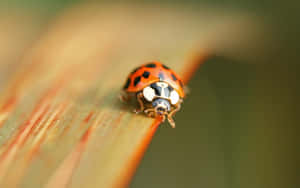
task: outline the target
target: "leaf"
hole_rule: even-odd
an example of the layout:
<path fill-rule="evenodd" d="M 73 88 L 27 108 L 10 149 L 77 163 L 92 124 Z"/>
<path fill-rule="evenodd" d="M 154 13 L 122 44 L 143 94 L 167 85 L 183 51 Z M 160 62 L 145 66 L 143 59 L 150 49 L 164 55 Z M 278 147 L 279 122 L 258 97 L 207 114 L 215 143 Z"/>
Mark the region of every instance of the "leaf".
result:
<path fill-rule="evenodd" d="M 162 61 L 181 75 L 186 83 L 207 55 L 207 51 L 203 49 L 201 53 L 187 55 L 197 43 L 199 33 L 190 31 L 192 27 L 196 28 L 200 26 L 194 16 L 176 9 L 166 9 L 161 12 L 150 12 L 155 8 L 115 7 L 85 6 L 81 5 L 68 10 L 55 20 L 25 54 L 20 64 L 15 67 L 16 73 L 6 80 L 0 95 L 0 187 L 14 187 L 18 186 L 27 187 L 124 187 L 128 184 L 134 172 L 161 120 L 149 118 L 145 116 L 132 113 L 134 107 L 120 102 L 118 96 L 129 72 L 142 63 L 154 60 Z"/>

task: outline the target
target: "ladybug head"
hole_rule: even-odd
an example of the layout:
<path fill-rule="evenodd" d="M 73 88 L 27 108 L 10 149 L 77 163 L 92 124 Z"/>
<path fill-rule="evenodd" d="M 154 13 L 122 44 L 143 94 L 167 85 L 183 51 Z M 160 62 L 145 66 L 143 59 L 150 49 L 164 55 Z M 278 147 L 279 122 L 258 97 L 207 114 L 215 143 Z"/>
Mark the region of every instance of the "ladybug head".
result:
<path fill-rule="evenodd" d="M 152 105 L 154 109 L 156 114 L 161 116 L 166 114 L 170 111 L 171 107 L 171 106 L 168 100 L 160 98 L 155 99 L 152 103 Z"/>

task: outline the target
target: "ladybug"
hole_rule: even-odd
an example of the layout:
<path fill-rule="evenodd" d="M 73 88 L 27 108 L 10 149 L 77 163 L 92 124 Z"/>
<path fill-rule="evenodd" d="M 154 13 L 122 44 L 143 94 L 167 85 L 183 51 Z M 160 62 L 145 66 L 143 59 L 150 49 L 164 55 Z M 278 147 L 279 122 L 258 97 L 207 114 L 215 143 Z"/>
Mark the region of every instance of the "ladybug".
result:
<path fill-rule="evenodd" d="M 173 117 L 176 112 L 180 110 L 181 104 L 185 95 L 183 82 L 175 72 L 168 67 L 161 63 L 156 61 L 156 62 L 147 63 L 133 70 L 129 75 L 121 93 L 120 98 L 123 101 L 128 101 L 132 98 L 135 98 L 139 104 L 139 108 L 135 110 L 135 113 L 144 112 L 147 116 L 152 117 L 161 117 L 164 122 L 167 116 L 168 121 L 173 128 L 175 128 L 175 123 Z"/>

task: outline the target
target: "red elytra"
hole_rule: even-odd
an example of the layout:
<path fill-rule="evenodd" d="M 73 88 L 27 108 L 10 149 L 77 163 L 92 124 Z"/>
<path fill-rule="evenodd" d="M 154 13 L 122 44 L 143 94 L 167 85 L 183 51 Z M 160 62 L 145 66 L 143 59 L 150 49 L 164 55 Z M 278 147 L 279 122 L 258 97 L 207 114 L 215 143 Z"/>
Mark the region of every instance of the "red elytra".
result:
<path fill-rule="evenodd" d="M 161 63 L 156 61 L 157 62 L 154 62 L 148 63 L 136 68 L 133 72 L 130 73 L 124 86 L 124 90 L 127 92 L 136 92 L 140 91 L 144 88 L 155 82 L 162 81 L 167 83 L 176 90 L 182 99 L 185 95 L 183 87 L 183 82 L 175 72 L 166 66 Z"/>

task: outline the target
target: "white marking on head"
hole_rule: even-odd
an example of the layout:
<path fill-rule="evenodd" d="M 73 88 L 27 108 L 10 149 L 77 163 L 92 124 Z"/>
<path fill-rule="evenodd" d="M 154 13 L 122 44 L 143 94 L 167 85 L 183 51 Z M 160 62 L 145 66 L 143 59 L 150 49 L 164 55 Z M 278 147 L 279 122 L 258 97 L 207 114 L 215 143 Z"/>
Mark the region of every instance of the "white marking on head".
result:
<path fill-rule="evenodd" d="M 174 89 L 170 94 L 171 105 L 172 103 L 173 105 L 177 103 L 179 100 L 179 95 Z"/>
<path fill-rule="evenodd" d="M 157 82 L 157 84 L 156 82 L 157 86 L 161 88 L 161 92 L 160 96 L 167 97 L 168 97 L 165 92 L 165 88 L 169 87 L 168 86 L 168 84 L 163 82 Z"/>
<path fill-rule="evenodd" d="M 168 84 L 163 82 L 157 82 L 157 85 L 163 88 L 169 87 L 168 86 Z"/>
<path fill-rule="evenodd" d="M 143 95 L 147 101 L 151 102 L 155 96 L 155 92 L 154 89 L 148 86 L 149 87 L 144 88 L 143 91 Z"/>

